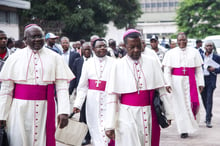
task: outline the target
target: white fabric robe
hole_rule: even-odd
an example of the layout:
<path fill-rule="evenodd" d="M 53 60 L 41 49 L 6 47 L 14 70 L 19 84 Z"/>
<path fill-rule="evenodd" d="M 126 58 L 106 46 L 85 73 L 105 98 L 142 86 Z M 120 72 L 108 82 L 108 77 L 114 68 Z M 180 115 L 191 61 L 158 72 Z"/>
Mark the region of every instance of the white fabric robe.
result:
<path fill-rule="evenodd" d="M 94 57 L 85 62 L 84 63 L 83 65 L 81 77 L 77 88 L 77 96 L 74 105 L 74 107 L 81 109 L 83 103 L 85 99 L 85 97 L 87 98 L 86 103 L 86 113 L 87 123 L 92 140 L 94 146 L 107 146 L 109 141 L 108 137 L 105 134 L 103 122 L 104 122 L 104 118 L 106 107 L 106 100 L 105 102 L 106 95 L 105 91 L 101 91 L 88 89 L 88 79 L 90 79 L 97 80 L 100 75 L 100 64 L 99 60 L 102 59 L 102 66 L 104 66 L 104 68 L 101 79 L 99 80 L 106 81 L 107 81 L 110 73 L 110 71 L 115 61 L 113 58 L 106 56 L 102 58 L 99 58 L 95 56 Z"/>
<path fill-rule="evenodd" d="M 13 94 L 14 84 L 45 85 L 53 83 L 56 85 L 56 89 L 58 104 L 58 114 L 69 114 L 69 105 L 68 82 L 75 77 L 70 70 L 61 57 L 61 56 L 46 48 L 34 52 L 28 47 L 17 51 L 9 57 L 4 66 L 0 75 L 0 79 L 2 82 L 2 87 L 0 93 L 0 120 L 6 120 L 7 124 L 8 135 L 9 141 L 10 146 L 46 146 L 46 127 L 47 105 L 47 100 L 28 100 L 14 99 Z"/>
<path fill-rule="evenodd" d="M 134 74 L 136 74 L 133 68 L 134 61 L 126 55 L 126 56 L 119 60 L 118 61 L 112 70 L 110 77 L 107 88 L 108 95 L 107 100 L 107 107 L 105 124 L 105 130 L 110 130 L 114 129 L 116 133 L 116 141 L 115 139 L 116 146 L 151 146 L 151 106 L 131 106 L 119 103 L 120 94 L 136 92 L 137 88 L 135 79 Z M 170 108 L 169 99 L 167 98 L 165 88 L 164 89 L 165 84 L 160 64 L 157 57 L 148 55 L 141 55 L 141 58 L 139 60 L 141 67 L 139 65 L 137 66 L 138 70 L 144 72 L 140 76 L 139 85 L 141 85 L 141 90 L 159 89 L 161 97 L 164 103 L 166 111 L 166 116 L 168 119 L 172 119 L 172 113 Z M 147 121 L 143 120 L 147 118 Z"/>
<path fill-rule="evenodd" d="M 181 49 L 177 46 L 176 48 L 169 50 L 166 54 L 162 63 L 164 66 L 164 74 L 166 82 L 168 86 L 171 86 L 172 90 L 171 96 L 174 110 L 175 118 L 175 120 L 177 124 L 177 128 L 179 133 L 192 133 L 196 131 L 198 129 L 199 113 L 197 115 L 197 120 L 195 120 L 191 109 L 190 91 L 189 84 L 189 77 L 187 76 L 180 76 L 172 75 L 172 68 L 187 67 L 195 67 L 196 71 L 195 76 L 197 85 L 197 89 L 199 97 L 200 107 L 202 106 L 201 97 L 199 91 L 198 86 L 204 86 L 204 82 L 202 68 L 202 64 L 203 62 L 198 50 L 197 50 L 193 48 L 187 48 Z"/>

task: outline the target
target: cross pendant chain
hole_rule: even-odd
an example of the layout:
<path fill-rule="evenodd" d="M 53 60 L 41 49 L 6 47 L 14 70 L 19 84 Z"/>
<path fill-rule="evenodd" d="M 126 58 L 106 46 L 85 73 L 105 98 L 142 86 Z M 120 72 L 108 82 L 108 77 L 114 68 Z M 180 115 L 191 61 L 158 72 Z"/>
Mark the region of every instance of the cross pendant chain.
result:
<path fill-rule="evenodd" d="M 137 82 L 137 86 L 138 94 L 140 93 L 139 88 L 139 79 Z"/>
<path fill-rule="evenodd" d="M 183 70 L 182 70 L 184 75 L 185 75 L 186 71 L 185 67 Z"/>
<path fill-rule="evenodd" d="M 99 84 L 102 82 L 100 80 L 96 80 L 95 83 L 96 83 L 96 87 L 99 87 Z"/>

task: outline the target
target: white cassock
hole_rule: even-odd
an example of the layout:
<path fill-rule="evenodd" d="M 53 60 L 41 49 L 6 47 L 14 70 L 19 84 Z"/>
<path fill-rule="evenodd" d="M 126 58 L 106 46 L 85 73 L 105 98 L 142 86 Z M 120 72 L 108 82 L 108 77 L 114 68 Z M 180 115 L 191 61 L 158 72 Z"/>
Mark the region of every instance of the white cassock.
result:
<path fill-rule="evenodd" d="M 157 60 L 161 67 L 162 67 L 162 65 L 159 57 L 154 50 L 153 50 L 149 48 L 145 47 L 144 53 L 143 51 L 142 54 L 149 57 L 153 57 Z"/>
<path fill-rule="evenodd" d="M 172 90 L 171 95 L 174 111 L 175 116 L 175 120 L 177 124 L 177 128 L 179 133 L 191 133 L 195 132 L 198 128 L 199 115 L 199 111 L 197 111 L 198 113 L 194 115 L 192 111 L 191 104 L 190 87 L 189 76 L 175 75 L 173 73 L 173 69 L 182 67 L 183 69 L 186 68 L 194 68 L 195 70 L 195 74 L 194 72 L 196 82 L 195 82 L 197 87 L 194 89 L 197 91 L 198 95 L 197 100 L 198 100 L 200 104 L 200 108 L 202 103 L 201 98 L 198 87 L 200 86 L 204 86 L 204 81 L 203 77 L 202 66 L 203 62 L 198 50 L 197 50 L 193 48 L 186 48 L 182 49 L 178 47 L 175 48 L 170 50 L 166 53 L 166 54 L 162 63 L 164 66 L 164 74 L 166 82 L 168 86 L 171 86 Z"/>
<path fill-rule="evenodd" d="M 126 56 L 119 60 L 118 61 L 112 70 L 107 86 L 108 97 L 107 98 L 107 108 L 105 124 L 105 130 L 110 130 L 114 129 L 116 133 L 116 137 L 115 142 L 116 146 L 159 146 L 160 130 L 158 123 L 155 118 L 155 114 L 152 113 L 152 100 L 146 96 L 142 99 L 150 100 L 151 105 L 133 105 L 132 106 L 133 102 L 129 103 L 132 105 L 126 103 L 122 103 L 122 96 L 132 94 L 137 95 L 137 98 L 139 98 L 138 90 L 140 94 L 146 91 L 154 91 L 154 89 L 159 89 L 160 93 L 160 97 L 164 102 L 166 113 L 167 118 L 170 119 L 172 118 L 172 113 L 169 104 L 169 99 L 167 99 L 165 88 L 164 89 L 165 84 L 162 73 L 161 66 L 157 58 L 153 57 L 142 55 L 138 61 L 135 61 L 126 55 Z M 152 129 L 152 125 L 156 126 L 156 131 Z M 134 100 L 135 97 L 131 96 Z"/>
<path fill-rule="evenodd" d="M 74 105 L 74 107 L 81 109 L 82 106 L 85 99 L 85 97 L 87 97 L 86 104 L 86 115 L 87 123 L 91 137 L 92 137 L 92 142 L 94 146 L 107 146 L 109 141 L 108 137 L 105 134 L 103 122 L 104 122 L 104 118 L 106 107 L 106 100 L 105 102 L 106 96 L 105 88 L 104 86 L 104 90 L 99 90 L 98 88 L 104 84 L 108 80 L 110 73 L 112 67 L 115 61 L 113 58 L 106 56 L 102 58 L 97 58 L 99 57 L 95 56 L 94 57 L 85 62 L 84 62 L 80 79 L 77 89 L 77 96 Z M 92 81 L 95 86 L 96 87 L 90 87 L 92 83 Z M 100 85 L 97 81 L 101 81 Z M 96 86 L 97 84 L 99 87 Z M 90 83 L 91 80 L 91 84 Z"/>
<path fill-rule="evenodd" d="M 46 146 L 46 126 L 47 108 L 48 104 L 47 100 L 34 100 L 18 99 L 13 96 L 13 90 L 16 85 L 31 85 L 42 86 L 55 83 L 56 87 L 56 91 L 58 104 L 58 114 L 69 114 L 69 106 L 68 83 L 69 81 L 74 78 L 74 76 L 71 71 L 68 67 L 63 60 L 60 55 L 46 48 L 42 48 L 41 50 L 35 52 L 28 47 L 24 48 L 25 49 L 18 50 L 9 57 L 4 66 L 0 75 L 0 79 L 2 82 L 2 87 L 0 93 L 0 120 L 6 120 L 8 133 L 9 143 L 10 146 Z"/>

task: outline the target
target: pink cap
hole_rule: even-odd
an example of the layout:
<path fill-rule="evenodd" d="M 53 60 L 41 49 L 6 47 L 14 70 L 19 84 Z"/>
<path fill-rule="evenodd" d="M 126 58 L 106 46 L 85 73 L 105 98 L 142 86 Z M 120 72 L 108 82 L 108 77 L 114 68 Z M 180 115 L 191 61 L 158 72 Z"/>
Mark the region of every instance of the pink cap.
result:
<path fill-rule="evenodd" d="M 123 38 L 123 39 L 128 35 L 135 32 L 140 34 L 140 32 L 138 30 L 134 29 L 129 29 L 124 33 Z"/>

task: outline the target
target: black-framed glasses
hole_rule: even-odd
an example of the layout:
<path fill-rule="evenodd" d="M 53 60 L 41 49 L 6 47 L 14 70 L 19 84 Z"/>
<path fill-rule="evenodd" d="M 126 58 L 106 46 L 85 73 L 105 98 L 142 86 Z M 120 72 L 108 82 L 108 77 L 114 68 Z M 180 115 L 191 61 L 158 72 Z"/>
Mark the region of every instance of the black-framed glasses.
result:
<path fill-rule="evenodd" d="M 101 48 L 106 48 L 108 46 L 105 44 L 101 45 L 99 45 L 94 48 L 100 49 Z"/>

